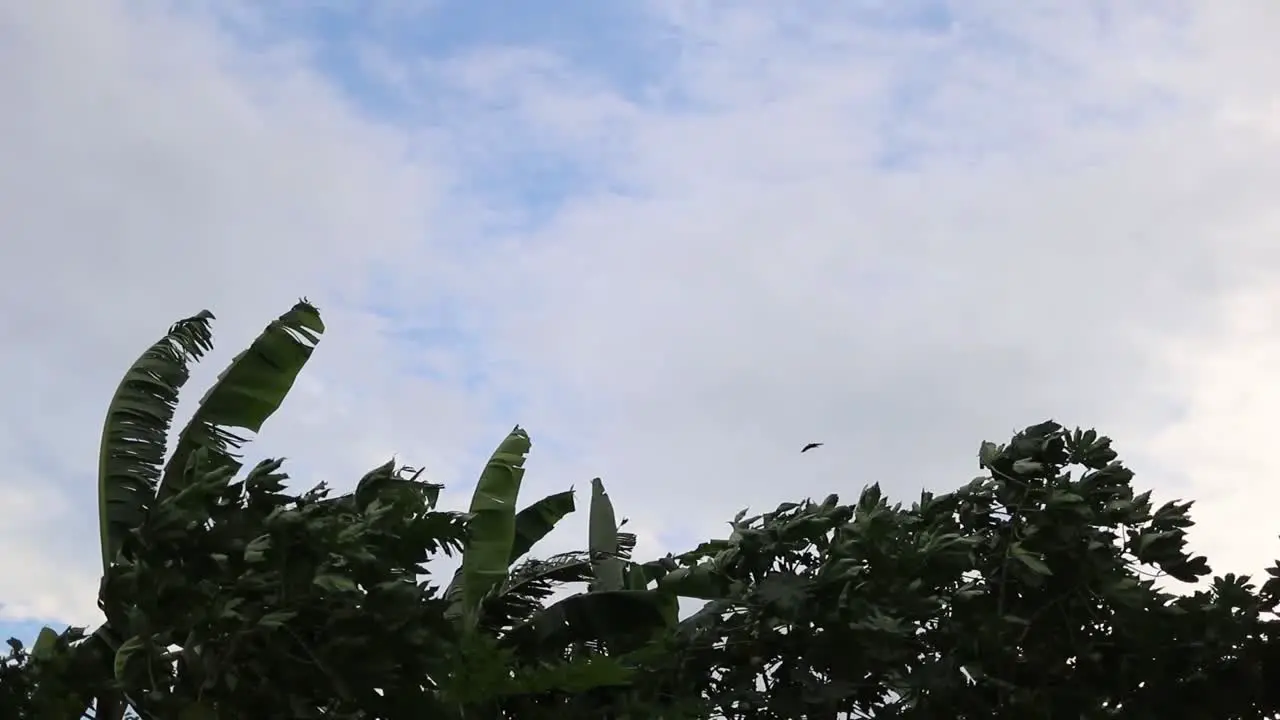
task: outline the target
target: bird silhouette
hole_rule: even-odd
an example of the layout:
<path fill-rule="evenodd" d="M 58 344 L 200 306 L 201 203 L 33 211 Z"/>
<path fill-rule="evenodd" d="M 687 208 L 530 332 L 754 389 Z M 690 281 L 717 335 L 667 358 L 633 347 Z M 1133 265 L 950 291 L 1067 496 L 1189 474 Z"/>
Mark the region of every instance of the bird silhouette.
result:
<path fill-rule="evenodd" d="M 819 443 L 809 443 L 802 448 L 801 453 L 803 453 L 816 448 L 821 447 L 824 443 L 817 442 Z"/>

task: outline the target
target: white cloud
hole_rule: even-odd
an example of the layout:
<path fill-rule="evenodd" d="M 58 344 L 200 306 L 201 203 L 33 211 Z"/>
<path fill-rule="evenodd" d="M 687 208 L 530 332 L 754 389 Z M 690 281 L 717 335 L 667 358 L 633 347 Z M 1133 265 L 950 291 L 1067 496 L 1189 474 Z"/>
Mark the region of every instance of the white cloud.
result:
<path fill-rule="evenodd" d="M 10 111 L 0 114 L 0 233 L 5 239 L 0 264 L 8 270 L 0 295 L 5 400 L 0 418 L 5 497 L 39 498 L 39 509 L 0 530 L 0 544 L 11 549 L 0 563 L 0 593 L 6 614 L 88 621 L 96 612 L 95 452 L 101 417 L 120 372 L 176 318 L 206 307 L 216 311 L 218 352 L 192 381 L 193 402 L 225 361 L 303 293 L 325 310 L 332 329 L 308 372 L 310 392 L 300 392 L 265 432 L 260 453 L 293 455 L 295 472 L 307 469 L 350 483 L 389 446 L 445 472 L 458 463 L 483 406 L 451 386 L 396 376 L 401 359 L 360 304 L 378 270 L 391 267 L 429 287 L 438 279 L 432 217 L 448 175 L 428 162 L 412 159 L 414 138 L 363 118 L 296 55 L 248 54 L 204 22 L 155 10 L 126 11 L 123 3 L 0 4 L 0 90 Z"/>
<path fill-rule="evenodd" d="M 565 452 L 599 457 L 619 506 L 676 534 L 706 532 L 739 507 L 883 482 L 898 494 L 955 485 L 968 477 L 976 443 L 1049 416 L 1110 431 L 1141 472 L 1141 482 L 1195 497 L 1205 486 L 1185 473 L 1200 449 L 1147 440 L 1185 421 L 1203 380 L 1172 365 L 1171 338 L 1200 352 L 1224 323 L 1222 299 L 1275 284 L 1273 187 L 1278 179 L 1271 131 L 1232 119 L 1270 109 L 1277 86 L 1241 52 L 1278 25 L 1269 14 L 1205 8 L 1185 17 L 1056 18 L 991 12 L 970 3 L 945 33 L 898 44 L 899 32 L 827 17 L 781 29 L 768 10 L 744 8 L 735 22 L 722 7 L 677 27 L 692 45 L 673 83 L 694 105 L 634 106 L 607 146 L 581 143 L 629 193 L 581 192 L 547 225 L 510 243 L 521 255 L 520 306 L 503 310 L 527 368 L 559 378 L 539 425 L 576 441 Z M 1220 567 L 1253 567 L 1278 551 L 1208 512 L 1198 547 L 1212 548 Z M 549 135 L 573 132 L 572 122 L 542 112 L 556 103 L 543 97 L 514 122 L 543 123 Z M 1230 507 L 1271 538 L 1273 525 L 1241 496 Z M 907 168 L 886 168 L 879 160 L 906 146 Z M 1002 34 L 1014 51 L 984 50 L 981 39 Z M 889 102 L 895 91 L 922 95 L 905 111 Z M 822 452 L 800 458 L 797 447 L 811 439 L 828 441 Z M 1251 488 L 1254 475 L 1234 475 L 1211 482 Z M 922 48 L 930 51 L 924 68 L 908 74 Z"/>
<path fill-rule="evenodd" d="M 1276 330 L 1237 322 L 1266 312 L 1276 279 L 1276 69 L 1266 50 L 1280 24 L 1274 9 L 1243 1 L 1139 11 L 1100 3 L 1022 5 L 970 2 L 914 19 L 822 3 L 655 4 L 671 71 L 638 89 L 611 81 L 607 65 L 579 66 L 545 48 L 478 48 L 435 61 L 366 39 L 366 60 L 421 113 L 417 118 L 371 117 L 310 63 L 315 36 L 252 50 L 199 16 L 175 17 L 158 5 L 37 3 L 0 5 L 0 92 L 17 112 L 0 114 L 0 266 L 24 268 L 0 288 L 5 403 L 0 415 L 3 491 L 42 509 L 0 529 L 0 544 L 21 549 L 0 562 L 5 614 L 83 618 L 92 608 L 96 549 L 93 528 L 93 461 L 99 417 L 118 372 L 174 317 L 207 306 L 219 314 L 220 362 L 302 292 L 321 303 L 332 330 L 300 387 L 255 451 L 290 456 L 308 479 L 353 477 L 392 450 L 454 482 L 460 507 L 477 456 L 518 421 L 535 435 L 527 495 L 533 498 L 603 474 L 616 504 L 657 551 L 716 531 L 736 509 L 881 483 L 898 496 L 957 485 L 974 472 L 975 445 L 1046 417 L 1101 427 L 1165 496 L 1206 497 L 1198 543 L 1224 569 L 1253 569 L 1278 554 L 1263 478 L 1278 469 L 1259 433 L 1276 419 L 1266 395 Z M 534 151 L 585 175 L 536 222 L 523 205 L 477 180 Z M 427 325 L 450 296 L 481 347 L 407 349 L 387 332 L 408 322 Z M 398 314 L 388 321 L 361 309 L 371 295 Z M 563 550 L 581 536 L 582 516 L 552 543 Z M 438 380 L 409 374 L 405 363 L 434 362 Z M 492 379 L 477 390 L 463 379 L 476 362 Z M 827 446 L 800 457 L 799 446 L 814 439 Z"/>
<path fill-rule="evenodd" d="M 1274 282 L 1268 287 L 1253 288 L 1228 295 L 1221 304 L 1221 325 L 1213 332 L 1175 342 L 1169 349 L 1173 367 L 1169 380 L 1186 403 L 1180 419 L 1159 431 L 1150 442 L 1151 451 L 1170 460 L 1170 469 L 1177 473 L 1185 496 L 1196 501 L 1192 511 L 1198 523 L 1195 533 L 1197 549 L 1209 557 L 1217 573 L 1236 572 L 1258 576 L 1280 556 L 1280 526 L 1273 509 L 1280 506 L 1280 485 L 1275 481 L 1278 466 L 1275 429 L 1280 407 L 1280 315 L 1280 290 Z"/>

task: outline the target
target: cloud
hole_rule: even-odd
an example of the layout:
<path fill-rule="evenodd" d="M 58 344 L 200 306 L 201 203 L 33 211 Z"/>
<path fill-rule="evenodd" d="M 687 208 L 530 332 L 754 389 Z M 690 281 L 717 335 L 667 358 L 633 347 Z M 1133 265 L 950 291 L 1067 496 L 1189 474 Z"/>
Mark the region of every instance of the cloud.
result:
<path fill-rule="evenodd" d="M 1276 220 L 1266 195 L 1278 169 L 1265 152 L 1275 140 L 1244 107 L 1270 108 L 1268 84 L 1237 82 L 1232 76 L 1265 19 L 1205 12 L 1189 17 L 1114 16 L 1090 21 L 1090 5 L 1046 28 L 1043 17 L 984 13 L 980 3 L 910 30 L 801 6 L 814 13 L 785 22 L 758 8 L 671 21 L 691 48 L 672 83 L 676 93 L 702 101 L 691 107 L 636 102 L 606 122 L 621 139 L 580 147 L 623 191 L 589 189 L 567 199 L 553 220 L 512 240 L 525 267 L 518 309 L 503 313 L 526 373 L 558 377 L 543 426 L 581 428 L 568 452 L 608 467 L 621 508 L 642 508 L 660 497 L 671 534 L 685 535 L 692 517 L 706 517 L 701 533 L 742 504 L 765 505 L 800 494 L 855 490 L 877 480 L 900 496 L 967 480 L 977 439 L 1002 437 L 1023 424 L 1049 416 L 1110 430 L 1148 482 L 1171 494 L 1197 495 L 1204 482 L 1188 473 L 1197 449 L 1147 442 L 1147 436 L 1195 422 L 1196 377 L 1179 370 L 1183 356 L 1230 321 L 1229 299 L 1272 284 L 1276 267 L 1267 242 Z M 1219 566 L 1257 568 L 1278 547 L 1226 540 L 1234 528 L 1220 523 L 1200 532 L 1215 537 Z M 580 128 L 545 111 L 559 104 L 542 97 L 517 117 L 555 137 Z M 827 440 L 824 454 L 799 458 L 794 451 L 807 439 Z M 1275 534 L 1260 517 L 1257 534 Z"/>
<path fill-rule="evenodd" d="M 121 371 L 174 320 L 206 306 L 216 312 L 218 352 L 191 382 L 198 389 L 269 320 L 305 293 L 321 305 L 333 329 L 291 404 L 264 433 L 260 453 L 291 455 L 302 483 L 323 478 L 352 480 L 395 450 L 444 472 L 464 455 L 485 409 L 483 396 L 465 395 L 447 372 L 438 380 L 400 375 L 401 355 L 368 304 L 381 276 L 398 267 L 397 277 L 432 287 L 449 265 L 431 236 L 446 231 L 447 222 L 429 222 L 449 180 L 447 169 L 415 157 L 430 142 L 365 116 L 302 58 L 286 52 L 247 52 L 207 21 L 107 2 L 89 9 L 53 2 L 0 9 L 0 27 L 5 30 L 0 86 L 12 111 L 0 119 L 4 163 L 0 173 L 4 267 L 14 268 L 0 293 L 6 386 L 0 449 L 10 468 L 3 481 L 5 497 L 17 498 L 18 525 L 6 524 L 2 544 L 22 550 L 6 555 L 0 587 L 6 614 L 88 621 L 96 612 L 95 454 L 101 416 Z"/>
<path fill-rule="evenodd" d="M 98 423 L 119 372 L 174 318 L 206 306 L 218 313 L 219 355 L 192 384 L 198 388 L 273 315 L 304 293 L 319 302 L 332 329 L 299 388 L 253 449 L 262 455 L 288 455 L 300 483 L 329 478 L 342 486 L 393 451 L 455 486 L 449 501 L 460 507 L 480 459 L 516 421 L 536 438 L 526 494 L 532 498 L 601 476 L 655 553 L 719 531 L 736 509 L 881 484 L 896 497 L 956 486 L 976 472 L 976 445 L 1047 417 L 1105 430 L 1161 496 L 1207 497 L 1196 541 L 1222 570 L 1257 570 L 1280 552 L 1266 507 L 1279 493 L 1260 481 L 1276 468 L 1261 431 L 1275 420 L 1266 394 L 1276 333 L 1268 318 L 1280 265 L 1272 240 L 1280 222 L 1269 195 L 1278 178 L 1275 70 L 1265 50 L 1280 16 L 1250 3 L 1130 9 L 1102 3 L 1008 4 L 632 3 L 610 14 L 576 2 L 535 24 L 489 21 L 447 3 L 406 5 L 400 21 L 364 21 L 324 7 L 264 13 L 247 4 L 178 13 L 165 3 L 77 6 L 62 1 L 0 7 L 0 92 L 17 112 L 0 116 L 0 261 L 20 268 L 0 290 L 5 404 L 0 413 L 1 489 L 23 508 L 0 534 L 12 552 L 0 567 L 4 615 L 91 621 L 97 557 L 92 476 Z M 568 549 L 584 536 L 579 517 L 551 545 Z"/>

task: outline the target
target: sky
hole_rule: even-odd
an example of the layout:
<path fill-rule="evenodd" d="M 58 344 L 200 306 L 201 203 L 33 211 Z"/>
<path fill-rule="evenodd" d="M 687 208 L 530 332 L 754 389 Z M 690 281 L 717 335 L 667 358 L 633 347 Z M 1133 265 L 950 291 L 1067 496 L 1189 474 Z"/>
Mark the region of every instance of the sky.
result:
<path fill-rule="evenodd" d="M 496 0 L 246 1 L 0 0 L 0 466 L 0 635 L 30 638 L 41 624 L 97 624 L 96 466 L 102 415 L 121 373 L 172 322 L 207 307 L 216 314 L 216 351 L 198 369 L 179 415 L 187 414 L 224 363 L 301 295 L 319 304 L 330 330 L 291 396 L 250 448 L 249 459 L 284 456 L 299 488 L 324 480 L 341 490 L 393 455 L 448 486 L 444 505 L 462 510 L 485 457 L 517 422 L 534 436 L 523 501 L 575 486 L 584 510 L 591 478 L 600 475 L 650 557 L 722 535 L 735 511 L 836 492 L 851 498 L 872 481 L 899 500 L 960 486 L 977 473 L 977 446 L 1047 418 L 1103 431 L 1158 499 L 1196 498 L 1192 544 L 1220 572 L 1259 572 L 1280 554 L 1280 462 L 1270 428 L 1280 420 L 1280 207 L 1272 197 L 1280 182 L 1280 6 L 1244 0 L 1124 4 L 1106 2 L 643 0 L 501 3 Z M 583 545 L 585 510 L 548 538 L 547 553 Z"/>

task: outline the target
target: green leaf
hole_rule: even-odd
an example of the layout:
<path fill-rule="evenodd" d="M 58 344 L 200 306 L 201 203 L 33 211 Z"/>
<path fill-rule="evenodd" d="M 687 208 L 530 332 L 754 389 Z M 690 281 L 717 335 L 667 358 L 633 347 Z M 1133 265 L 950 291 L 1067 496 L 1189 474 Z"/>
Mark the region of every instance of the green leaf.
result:
<path fill-rule="evenodd" d="M 808 579 L 789 572 L 771 572 L 762 579 L 755 588 L 755 594 L 760 601 L 785 613 L 799 608 L 808 596 L 812 585 Z"/>
<path fill-rule="evenodd" d="M 727 592 L 725 577 L 716 572 L 710 562 L 697 565 L 677 568 L 658 580 L 658 589 L 683 597 L 707 600 L 714 600 L 724 598 Z"/>
<path fill-rule="evenodd" d="M 44 659 L 51 655 L 57 645 L 59 634 L 51 628 L 44 626 L 39 632 L 31 651 L 31 656 L 36 659 Z"/>
<path fill-rule="evenodd" d="M 189 378 L 189 364 L 199 359 L 212 347 L 211 312 L 204 311 L 173 324 L 165 336 L 145 351 L 124 375 L 108 406 L 100 443 L 98 470 L 98 494 L 101 555 L 104 570 L 114 561 L 126 536 L 142 524 L 154 499 L 166 450 L 166 443 L 181 389 Z"/>
<path fill-rule="evenodd" d="M 453 592 L 455 596 L 450 615 L 466 617 L 466 623 L 474 627 L 481 599 L 506 578 L 515 537 L 515 507 L 524 473 L 524 464 L 531 447 L 530 437 L 517 425 L 493 453 L 478 481 L 470 506 L 469 535 Z"/>
<path fill-rule="evenodd" d="M 606 656 L 583 656 L 569 661 L 516 670 L 507 694 L 523 694 L 538 695 L 554 692 L 575 695 L 606 687 L 621 687 L 627 685 L 635 670 L 620 659 Z"/>
<path fill-rule="evenodd" d="M 268 534 L 263 534 L 253 540 L 246 545 L 243 556 L 246 563 L 252 564 L 262 561 L 265 557 L 265 553 L 271 547 L 272 537 Z"/>
<path fill-rule="evenodd" d="M 219 614 L 219 618 L 237 618 L 242 617 L 238 609 L 245 601 L 245 597 L 232 597 L 222 604 Z"/>
<path fill-rule="evenodd" d="M 622 649 L 635 646 L 667 626 L 666 597 L 654 591 L 618 590 L 583 593 L 566 597 L 534 616 L 531 620 L 512 629 L 502 640 L 503 646 L 516 647 L 525 652 L 535 652 L 541 657 L 554 657 L 557 650 L 569 647 L 575 643 L 596 642 L 612 643 Z"/>
<path fill-rule="evenodd" d="M 1026 459 L 1019 459 L 1012 464 L 1012 471 L 1018 475 L 1033 475 L 1041 473 L 1045 468 L 1044 463 Z"/>
<path fill-rule="evenodd" d="M 647 575 L 643 566 L 632 564 L 624 567 L 624 583 L 626 589 L 637 590 L 642 590 L 647 588 L 650 579 Z"/>
<path fill-rule="evenodd" d="M 336 592 L 344 592 L 357 591 L 358 587 L 353 580 L 345 576 L 333 574 L 319 574 L 312 581 L 314 585 L 323 589 Z"/>
<path fill-rule="evenodd" d="M 283 625 L 297 616 L 297 612 L 281 610 L 266 614 L 259 619 L 258 624 L 260 626 L 272 628 L 283 626 Z M 354 584 L 352 584 L 350 589 L 354 589 Z"/>
<path fill-rule="evenodd" d="M 1012 556 L 1022 563 L 1033 572 L 1039 575 L 1048 576 L 1053 574 L 1051 568 L 1040 558 L 1031 553 L 1026 551 L 1015 545 L 1011 552 Z"/>
<path fill-rule="evenodd" d="M 1078 494 L 1067 491 L 1054 489 L 1048 500 L 1048 505 L 1052 506 L 1057 505 L 1070 505 L 1079 504 L 1084 502 L 1084 498 Z"/>
<path fill-rule="evenodd" d="M 132 657 L 144 648 L 144 644 L 143 639 L 139 636 L 133 636 L 120 645 L 114 656 L 113 669 L 115 680 L 123 682 L 127 666 Z"/>
<path fill-rule="evenodd" d="M 529 552 L 536 543 L 542 539 L 565 517 L 576 510 L 573 490 L 569 490 L 544 497 L 517 513 L 515 520 L 515 534 L 507 565 L 512 564 Z"/>
<path fill-rule="evenodd" d="M 529 560 L 511 569 L 507 578 L 482 602 L 481 625 L 490 629 L 501 628 L 527 621 L 542 609 L 542 603 L 565 584 L 589 582 L 593 576 L 590 558 L 581 553 L 567 553 L 543 560 Z"/>
<path fill-rule="evenodd" d="M 879 506 L 882 499 L 882 492 L 878 483 L 874 483 L 864 488 L 859 498 L 857 505 L 859 511 L 866 513 L 873 511 Z"/>
<path fill-rule="evenodd" d="M 1103 508 L 1108 512 L 1124 515 L 1131 513 L 1135 508 L 1134 502 L 1125 500 L 1116 500 L 1108 502 Z"/>
<path fill-rule="evenodd" d="M 590 587 L 592 591 L 611 590 L 620 590 L 624 588 L 623 569 L 623 562 L 618 556 L 618 526 L 613 506 L 600 478 L 594 478 L 592 482 L 592 497 L 589 514 L 589 550 L 593 559 L 593 570 L 595 577 Z"/>
<path fill-rule="evenodd" d="M 271 323 L 247 349 L 234 358 L 203 398 L 193 416 L 179 436 L 173 454 L 165 468 L 158 492 L 160 500 L 186 488 L 186 471 L 189 458 L 199 448 L 207 449 L 216 466 L 240 468 L 237 452 L 248 439 L 231 430 L 239 430 L 257 433 L 281 404 L 319 341 L 324 325 L 316 308 L 304 299 Z"/>
<path fill-rule="evenodd" d="M 990 468 L 991 465 L 1000 454 L 1001 450 L 999 446 L 994 443 L 987 441 L 981 443 L 979 454 L 979 462 L 980 468 Z"/>

